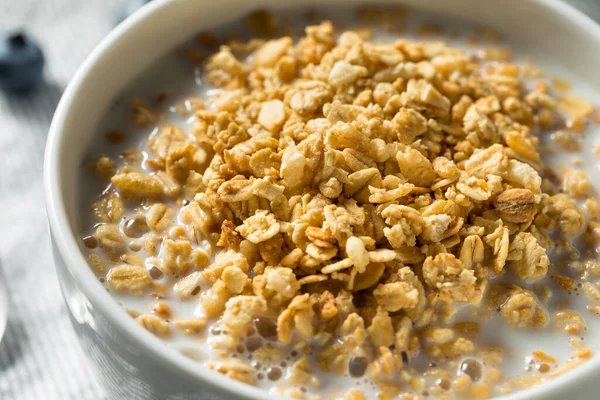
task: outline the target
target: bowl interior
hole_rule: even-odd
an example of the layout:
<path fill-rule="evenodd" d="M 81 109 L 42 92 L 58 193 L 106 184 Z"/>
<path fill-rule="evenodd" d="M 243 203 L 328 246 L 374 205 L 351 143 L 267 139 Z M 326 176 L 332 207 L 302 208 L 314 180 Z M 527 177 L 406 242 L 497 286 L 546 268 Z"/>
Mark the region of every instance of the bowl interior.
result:
<path fill-rule="evenodd" d="M 139 336 L 141 345 L 176 363 L 184 372 L 203 380 L 210 379 L 228 390 L 243 391 L 250 397 L 261 398 L 260 392 L 215 376 L 211 373 L 195 366 L 190 360 L 157 345 L 158 340 L 137 327 L 125 314 L 97 282 L 78 247 L 79 227 L 79 196 L 77 183 L 80 177 L 82 161 L 98 131 L 97 127 L 114 100 L 132 81 L 158 59 L 199 31 L 208 30 L 226 22 L 237 19 L 257 8 L 278 9 L 296 8 L 307 9 L 312 7 L 336 5 L 345 8 L 355 4 L 400 4 L 437 15 L 437 22 L 464 20 L 495 29 L 504 35 L 508 43 L 519 54 L 526 54 L 551 76 L 560 76 L 572 82 L 577 93 L 600 105 L 600 81 L 597 77 L 597 67 L 600 63 L 600 29 L 590 20 L 567 6 L 556 1 L 540 0 L 506 0 L 502 2 L 485 2 L 485 6 L 478 0 L 403 0 L 392 0 L 373 2 L 357 0 L 312 0 L 298 1 L 264 0 L 258 1 L 228 0 L 225 8 L 222 0 L 163 0 L 151 3 L 115 29 L 92 54 L 74 78 L 61 101 L 53 122 L 47 146 L 45 170 L 46 198 L 51 228 L 70 273 L 88 296 L 96 311 L 107 314 L 115 324 L 120 325 L 126 334 Z M 561 385 L 566 378 L 562 377 L 535 390 L 535 395 L 549 394 L 553 387 L 553 397 L 563 392 L 557 389 L 575 384 Z M 596 187 L 600 187 L 600 178 L 592 158 L 585 156 L 584 165 Z M 600 363 L 597 358 L 576 371 L 572 376 L 586 377 Z M 595 146 L 594 135 L 600 129 L 594 128 L 587 134 L 582 147 L 591 151 Z M 509 396 L 512 398 L 533 398 L 531 393 L 524 392 Z M 600 334 L 595 339 L 600 345 Z"/>

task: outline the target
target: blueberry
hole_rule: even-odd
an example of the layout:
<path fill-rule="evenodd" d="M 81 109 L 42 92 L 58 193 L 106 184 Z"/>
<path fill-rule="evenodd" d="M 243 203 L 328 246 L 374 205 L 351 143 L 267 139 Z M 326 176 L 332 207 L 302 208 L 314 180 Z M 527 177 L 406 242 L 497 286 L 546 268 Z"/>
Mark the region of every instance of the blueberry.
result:
<path fill-rule="evenodd" d="M 17 32 L 7 33 L 0 33 L 0 89 L 12 93 L 27 92 L 33 89 L 41 82 L 43 77 L 44 57 L 42 52 L 38 44 L 21 32 Z"/>
<path fill-rule="evenodd" d="M 117 23 L 120 23 L 142 6 L 150 2 L 152 0 L 124 0 L 124 3 L 119 12 L 117 19 Z"/>

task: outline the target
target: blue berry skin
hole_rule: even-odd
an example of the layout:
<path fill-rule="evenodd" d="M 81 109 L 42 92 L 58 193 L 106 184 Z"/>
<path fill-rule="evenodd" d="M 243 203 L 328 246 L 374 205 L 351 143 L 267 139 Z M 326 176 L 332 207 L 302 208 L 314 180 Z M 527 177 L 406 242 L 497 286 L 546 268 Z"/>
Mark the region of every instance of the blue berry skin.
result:
<path fill-rule="evenodd" d="M 141 7 L 146 4 L 152 0 L 123 0 L 124 4 L 121 8 L 117 17 L 117 23 L 121 23 L 123 21 Z"/>
<path fill-rule="evenodd" d="M 38 44 L 23 33 L 21 32 L 4 32 L 0 34 L 0 89 L 10 93 L 23 93 L 28 92 L 35 88 L 43 79 L 44 56 Z"/>

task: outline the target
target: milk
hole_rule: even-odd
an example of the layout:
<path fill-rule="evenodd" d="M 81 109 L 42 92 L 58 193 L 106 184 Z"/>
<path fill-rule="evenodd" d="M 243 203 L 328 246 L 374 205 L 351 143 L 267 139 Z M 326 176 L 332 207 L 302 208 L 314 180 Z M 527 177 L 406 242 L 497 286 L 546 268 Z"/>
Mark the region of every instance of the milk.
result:
<path fill-rule="evenodd" d="M 114 159 L 126 149 L 146 149 L 146 142 L 153 129 L 141 129 L 129 122 L 129 105 L 133 97 L 140 97 L 152 109 L 159 94 L 166 91 L 168 97 L 160 103 L 165 118 L 160 123 L 168 122 L 189 131 L 195 121 L 194 117 L 183 115 L 170 105 L 183 102 L 188 97 L 204 98 L 215 90 L 203 82 L 201 70 L 186 56 L 186 51 L 194 46 L 190 41 L 164 57 L 137 80 L 118 98 L 98 129 L 97 139 L 91 148 L 89 161 L 94 160 L 103 152 Z M 483 345 L 500 347 L 508 351 L 501 368 L 505 378 L 513 377 L 532 369 L 529 357 L 533 350 L 541 350 L 555 357 L 559 366 L 572 354 L 569 336 L 549 326 L 541 330 L 511 329 L 496 312 L 489 319 L 481 320 L 473 318 L 473 306 L 463 306 L 448 325 L 461 321 L 480 321 L 481 332 L 475 343 Z M 413 40 L 443 40 L 451 45 L 474 52 L 464 39 L 473 35 L 474 28 L 464 23 L 444 21 L 431 16 L 410 13 L 410 18 L 402 25 L 402 33 L 378 25 L 374 30 L 374 39 L 392 41 L 400 37 Z M 288 384 L 285 379 L 291 366 L 297 359 L 286 346 L 281 346 L 288 355 L 285 359 L 271 365 L 258 366 L 247 347 L 259 347 L 265 344 L 279 346 L 275 340 L 260 339 L 256 332 L 232 357 L 247 361 L 257 368 L 258 386 L 272 393 L 280 394 Z M 588 300 L 584 295 L 577 292 L 567 294 L 550 279 L 552 269 L 543 280 L 524 287 L 544 285 L 551 287 L 553 295 L 547 306 L 551 313 L 557 304 L 566 302 L 569 309 L 580 311 L 587 323 L 587 330 L 580 340 L 583 346 L 596 349 L 600 341 L 600 319 L 585 310 Z M 199 362 L 199 368 L 209 360 L 218 359 L 213 345 L 219 341 L 219 324 L 217 323 L 200 336 L 187 336 L 174 328 L 172 337 L 165 339 L 168 345 Z M 366 376 L 353 377 L 348 374 L 342 377 L 320 371 L 316 373 L 320 383 L 320 388 L 305 386 L 300 388 L 309 395 L 315 394 L 330 398 L 341 396 L 351 388 L 359 389 L 370 398 L 375 398 L 378 392 L 377 385 Z M 594 151 L 597 134 L 600 130 L 597 126 L 590 126 L 581 143 L 582 153 L 566 153 L 558 151 L 544 156 L 559 172 L 561 167 L 568 166 L 577 158 L 581 160 L 583 168 L 596 188 L 599 183 L 598 165 Z M 548 63 L 552 59 L 544 59 L 535 64 L 544 69 L 547 78 L 558 76 L 573 84 L 573 94 L 587 98 L 596 104 L 600 104 L 600 96 L 558 63 Z M 82 218 L 80 222 L 82 237 L 93 232 L 89 206 L 106 186 L 84 174 L 81 186 L 86 188 L 80 199 Z M 173 309 L 172 319 L 187 319 L 203 316 L 203 311 L 198 296 L 183 302 L 172 292 L 163 301 Z M 354 10 L 324 9 L 317 13 L 333 21 L 338 33 L 356 26 L 370 26 L 353 19 Z M 112 294 L 124 309 L 148 312 L 156 300 L 146 297 Z M 288 11 L 279 16 L 290 28 L 291 34 L 298 36 L 309 22 Z M 423 22 L 438 23 L 443 26 L 446 34 L 429 37 L 418 37 L 413 33 Z M 242 23 L 231 23 L 216 33 L 222 38 L 234 34 L 241 39 L 249 37 Z M 528 55 L 521 52 L 518 43 L 498 43 L 481 40 L 477 46 L 493 46 L 511 47 L 517 60 L 525 61 Z M 107 143 L 103 136 L 111 130 L 125 133 L 125 142 L 116 145 Z M 423 354 L 407 365 L 421 371 L 425 371 L 433 361 Z M 156 282 L 172 287 L 173 281 L 164 276 Z M 541 143 L 552 145 L 547 134 L 541 136 Z M 510 272 L 500 279 L 509 282 L 514 278 Z M 135 253 L 144 260 L 147 256 L 142 250 Z M 208 290 L 211 286 L 206 281 L 202 286 L 202 291 Z M 134 213 L 130 209 L 124 219 L 129 219 Z M 309 354 L 310 361 L 315 363 L 314 354 Z M 437 367 L 444 367 L 444 362 L 437 361 Z M 410 390 L 409 386 L 403 385 L 403 389 Z"/>

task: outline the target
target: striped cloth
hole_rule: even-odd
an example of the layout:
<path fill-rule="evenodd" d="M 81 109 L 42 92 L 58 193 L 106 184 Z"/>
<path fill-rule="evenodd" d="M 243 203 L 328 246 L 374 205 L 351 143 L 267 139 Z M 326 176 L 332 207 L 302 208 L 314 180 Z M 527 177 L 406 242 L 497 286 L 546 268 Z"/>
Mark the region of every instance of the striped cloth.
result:
<path fill-rule="evenodd" d="M 105 398 L 102 389 L 94 378 L 94 373 L 82 352 L 69 322 L 51 260 L 42 193 L 42 161 L 47 130 L 56 105 L 65 86 L 77 68 L 94 46 L 111 28 L 123 0 L 80 1 L 76 0 L 0 0 L 0 28 L 25 26 L 28 32 L 40 42 L 47 58 L 46 82 L 38 91 L 27 97 L 11 97 L 0 94 L 0 199 L 0 278 L 5 281 L 9 296 L 9 312 L 8 323 L 4 337 L 0 343 L 0 400 L 38 399 L 53 400 L 75 399 L 80 400 Z M 600 19 L 600 3 L 596 0 L 569 0 L 584 11 Z"/>
<path fill-rule="evenodd" d="M 93 400 L 105 398 L 102 391 L 70 325 L 52 262 L 47 231 L 42 186 L 42 164 L 47 132 L 53 113 L 66 84 L 91 50 L 114 25 L 115 14 L 119 8 L 121 0 L 82 1 L 76 0 L 0 0 L 0 27 L 4 29 L 23 28 L 40 43 L 45 53 L 47 64 L 45 85 L 28 97 L 7 96 L 0 92 L 0 214 L 0 277 L 8 288 L 9 303 L 8 322 L 4 337 L 0 343 L 0 400 L 38 399 L 57 400 L 72 399 Z"/>

